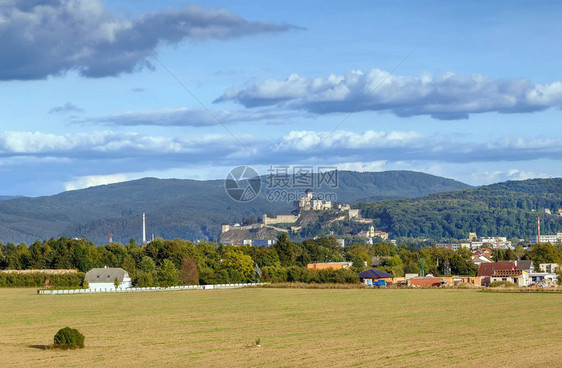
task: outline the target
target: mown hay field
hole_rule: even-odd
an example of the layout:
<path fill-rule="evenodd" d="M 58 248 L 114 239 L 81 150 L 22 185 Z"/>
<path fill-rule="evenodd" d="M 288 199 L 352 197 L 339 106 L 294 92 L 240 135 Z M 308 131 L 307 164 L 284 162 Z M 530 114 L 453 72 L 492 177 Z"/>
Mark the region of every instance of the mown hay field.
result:
<path fill-rule="evenodd" d="M 0 367 L 137 367 L 144 366 L 251 367 L 290 367 L 459 366 L 499 367 L 558 366 L 562 361 L 562 294 L 485 293 L 474 290 L 394 290 L 351 289 L 347 290 L 246 288 L 230 290 L 199 290 L 93 295 L 37 295 L 34 289 L 0 289 Z M 85 349 L 68 351 L 46 349 L 59 329 L 66 326 L 76 328 L 86 336 Z M 259 337 L 262 347 L 250 347 Z"/>

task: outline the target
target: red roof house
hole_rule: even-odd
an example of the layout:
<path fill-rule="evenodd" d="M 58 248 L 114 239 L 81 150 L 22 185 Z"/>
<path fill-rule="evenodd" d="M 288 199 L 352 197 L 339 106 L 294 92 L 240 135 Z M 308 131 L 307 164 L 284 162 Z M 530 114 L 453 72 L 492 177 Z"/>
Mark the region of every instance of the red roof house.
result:
<path fill-rule="evenodd" d="M 516 268 L 515 263 L 511 261 L 499 261 L 501 262 L 486 263 L 482 263 L 479 268 L 477 276 L 485 276 L 489 277 L 493 275 L 494 271 L 499 270 L 515 270 Z"/>

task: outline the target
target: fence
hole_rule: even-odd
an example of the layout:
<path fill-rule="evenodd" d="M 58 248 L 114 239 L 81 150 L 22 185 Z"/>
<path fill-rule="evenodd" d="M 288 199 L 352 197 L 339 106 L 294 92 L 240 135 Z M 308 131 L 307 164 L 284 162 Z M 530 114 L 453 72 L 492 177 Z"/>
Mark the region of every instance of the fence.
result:
<path fill-rule="evenodd" d="M 259 286 L 269 284 L 269 283 L 241 283 L 237 284 L 225 284 L 203 285 L 190 285 L 166 287 L 143 287 L 119 289 L 112 288 L 96 289 L 42 289 L 38 290 L 38 294 L 42 295 L 63 294 L 81 294 L 104 293 L 129 293 L 151 291 L 189 290 L 196 289 L 206 290 L 207 289 L 223 289 L 238 288 L 252 286 Z"/>

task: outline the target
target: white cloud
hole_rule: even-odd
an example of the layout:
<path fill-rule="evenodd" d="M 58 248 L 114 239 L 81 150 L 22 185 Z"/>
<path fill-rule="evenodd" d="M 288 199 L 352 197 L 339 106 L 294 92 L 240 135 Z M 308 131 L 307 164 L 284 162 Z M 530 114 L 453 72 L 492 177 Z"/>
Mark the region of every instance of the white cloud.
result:
<path fill-rule="evenodd" d="M 89 187 L 109 184 L 122 182 L 126 181 L 131 180 L 127 175 L 123 174 L 114 174 L 112 175 L 95 175 L 79 177 L 72 180 L 64 183 L 64 187 L 66 191 L 88 188 Z"/>
<path fill-rule="evenodd" d="M 333 133 L 295 130 L 275 139 L 249 134 L 236 134 L 238 138 L 251 153 L 247 152 L 241 145 L 228 134 L 198 134 L 166 137 L 127 132 L 95 131 L 60 135 L 40 132 L 0 132 L 0 153 L 4 158 L 25 156 L 91 160 L 99 159 L 170 160 L 178 160 L 194 162 L 212 162 L 219 165 L 223 162 L 242 161 L 259 164 L 292 160 L 296 162 L 331 159 L 338 162 L 389 161 L 405 161 L 409 160 L 447 162 L 526 161 L 540 159 L 558 159 L 562 153 L 562 143 L 561 139 L 508 137 L 489 144 L 484 144 L 455 140 L 449 137 L 435 135 L 427 136 L 415 131 L 392 131 L 388 132 L 369 130 L 363 132 L 337 131 Z"/>
<path fill-rule="evenodd" d="M 231 137 L 219 134 L 194 135 L 175 137 L 149 136 L 137 133 L 120 133 L 109 131 L 98 131 L 60 135 L 38 132 L 17 132 L 9 131 L 0 133 L 0 153 L 8 155 L 35 154 L 47 155 L 62 154 L 75 154 L 86 152 L 93 154 L 98 153 L 117 153 L 125 155 L 133 155 L 146 152 L 156 155 L 164 155 L 174 153 L 195 153 L 205 151 L 208 145 L 218 146 L 222 148 L 237 148 L 237 143 L 232 141 Z"/>
<path fill-rule="evenodd" d="M 510 169 L 505 173 L 505 177 L 509 180 L 524 180 L 534 178 L 547 178 L 553 176 L 546 173 L 542 172 L 529 171 L 516 169 Z"/>
<path fill-rule="evenodd" d="M 32 1 L 5 0 L 0 3 L 0 43 L 6 52 L 0 59 L 0 80 L 13 80 L 40 79 L 74 70 L 87 77 L 101 77 L 133 72 L 140 69 L 152 67 L 148 59 L 155 50 L 164 45 L 176 44 L 186 39 L 206 40 L 211 39 L 230 39 L 252 34 L 282 32 L 296 28 L 290 25 L 247 21 L 224 9 L 206 9 L 192 4 L 180 9 L 167 8 L 156 12 L 146 13 L 132 20 L 120 17 L 107 8 L 101 0 L 66 0 Z"/>
<path fill-rule="evenodd" d="M 338 130 L 331 134 L 327 132 L 303 131 L 291 131 L 281 139 L 275 148 L 280 151 L 288 150 L 307 151 L 315 148 L 324 149 L 334 148 L 343 149 L 359 149 L 381 147 L 402 147 L 408 145 L 418 145 L 424 137 L 420 133 L 409 131 L 398 131 L 384 132 L 368 130 L 362 133 L 358 133 Z"/>
<path fill-rule="evenodd" d="M 387 170 L 387 160 L 379 160 L 381 161 L 361 162 L 348 162 L 338 163 L 337 166 L 338 170 L 344 170 L 362 172 L 376 172 L 383 171 Z"/>
<path fill-rule="evenodd" d="M 287 109 L 303 110 L 318 114 L 337 112 L 368 111 L 390 111 L 399 116 L 429 115 L 437 119 L 447 120 L 468 118 L 470 114 L 490 112 L 509 113 L 522 113 L 542 110 L 562 105 L 562 83 L 558 81 L 547 84 L 534 84 L 524 79 L 494 79 L 481 75 L 464 76 L 451 73 L 436 76 L 426 73 L 416 77 L 395 75 L 388 76 L 388 72 L 378 69 L 373 69 L 365 73 L 354 70 L 340 76 L 332 74 L 325 78 L 310 78 L 292 74 L 285 80 L 277 80 L 269 79 L 226 90 L 215 102 L 236 101 L 247 107 L 278 105 Z"/>

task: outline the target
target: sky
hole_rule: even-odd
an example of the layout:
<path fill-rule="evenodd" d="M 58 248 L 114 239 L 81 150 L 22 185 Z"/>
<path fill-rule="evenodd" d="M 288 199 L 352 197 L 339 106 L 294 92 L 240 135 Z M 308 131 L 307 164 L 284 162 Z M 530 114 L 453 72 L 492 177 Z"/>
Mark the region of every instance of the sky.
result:
<path fill-rule="evenodd" d="M 249 165 L 264 174 L 281 165 L 333 166 L 341 170 L 371 171 L 413 170 L 451 178 L 473 185 L 484 185 L 507 180 L 562 176 L 562 63 L 562 4 L 555 1 L 486 1 L 456 2 L 418 1 L 365 1 L 343 2 L 311 1 L 207 1 L 200 3 L 167 0 L 166 5 L 154 1 L 0 0 L 0 123 L 0 195 L 38 196 L 145 177 L 203 179 L 223 179 L 234 166 Z"/>

